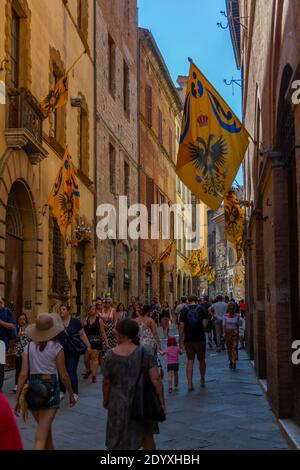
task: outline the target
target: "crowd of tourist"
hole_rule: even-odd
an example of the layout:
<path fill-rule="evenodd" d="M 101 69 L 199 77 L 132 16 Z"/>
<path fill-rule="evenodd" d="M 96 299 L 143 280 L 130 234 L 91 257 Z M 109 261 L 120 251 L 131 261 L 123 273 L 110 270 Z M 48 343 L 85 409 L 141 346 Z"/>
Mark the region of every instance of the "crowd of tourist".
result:
<path fill-rule="evenodd" d="M 27 316 L 22 313 L 16 319 L 0 298 L 0 391 L 4 381 L 5 354 L 13 339 L 15 359 L 15 386 L 13 390 L 16 394 L 15 415 L 22 413 L 25 420 L 29 409 L 37 424 L 34 449 L 54 449 L 52 434 L 52 424 L 61 402 L 68 393 L 70 407 L 75 406 L 80 396 L 78 385 L 78 366 L 82 356 L 84 364 L 83 380 L 90 379 L 92 384 L 96 384 L 99 367 L 102 373 L 103 407 L 108 410 L 106 437 L 107 450 L 155 449 L 154 435 L 159 432 L 159 423 L 167 417 L 163 381 L 163 372 L 160 357 L 167 356 L 168 394 L 178 389 L 180 356 L 185 353 L 187 358 L 186 365 L 187 388 L 190 393 L 194 390 L 193 374 L 195 358 L 199 361 L 200 386 L 205 388 L 206 362 L 206 341 L 212 350 L 214 342 L 217 354 L 227 349 L 229 368 L 236 371 L 239 345 L 244 349 L 245 335 L 245 302 L 219 296 L 215 299 L 201 298 L 192 295 L 180 299 L 173 308 L 166 302 L 161 306 L 156 296 L 150 305 L 142 305 L 135 296 L 127 307 L 121 302 L 115 308 L 111 297 L 98 298 L 89 306 L 85 318 L 80 319 L 72 315 L 70 307 L 64 304 L 59 305 L 56 313 L 42 313 L 37 316 L 35 323 L 28 324 Z M 0 424 L 0 448 L 10 448 L 10 440 Z M 11 423 L 10 428 L 12 433 L 18 433 L 17 424 L 8 409 L 4 414 Z M 0 410 L 9 407 L 9 403 L 0 392 Z M 179 329 L 175 335 L 169 336 L 172 322 Z M 19 434 L 15 446 L 23 448 Z M 161 325 L 163 340 L 161 340 L 158 329 Z"/>

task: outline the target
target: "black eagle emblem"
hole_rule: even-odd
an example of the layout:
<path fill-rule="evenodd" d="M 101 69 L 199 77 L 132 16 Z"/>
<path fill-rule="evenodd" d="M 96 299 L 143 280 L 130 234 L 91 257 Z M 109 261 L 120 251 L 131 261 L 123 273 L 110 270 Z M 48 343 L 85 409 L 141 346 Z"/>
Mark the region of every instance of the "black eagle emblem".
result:
<path fill-rule="evenodd" d="M 224 165 L 226 161 L 227 150 L 227 146 L 226 141 L 222 135 L 214 144 L 213 142 L 215 138 L 215 134 L 210 134 L 207 143 L 203 138 L 199 137 L 197 140 L 198 141 L 198 145 L 190 143 L 188 147 L 190 151 L 190 157 L 192 161 L 194 166 L 202 173 L 205 180 L 211 180 L 215 176 L 221 173 L 221 169 Z"/>

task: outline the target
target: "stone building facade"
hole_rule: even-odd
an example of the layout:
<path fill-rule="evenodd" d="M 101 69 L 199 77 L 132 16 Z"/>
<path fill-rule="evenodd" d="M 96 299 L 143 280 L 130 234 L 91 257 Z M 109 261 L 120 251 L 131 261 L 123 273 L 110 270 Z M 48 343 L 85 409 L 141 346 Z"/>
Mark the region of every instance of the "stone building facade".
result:
<path fill-rule="evenodd" d="M 94 58 L 93 53 L 93 1 L 89 0 L 83 2 L 54 0 L 0 0 L 0 58 L 4 66 L 0 73 L 0 80 L 5 82 L 6 105 L 0 105 L 0 295 L 4 297 L 6 304 L 13 307 L 15 315 L 24 311 L 32 321 L 38 312 L 47 311 L 62 300 L 70 302 L 73 311 L 80 315 L 95 295 L 95 265 L 93 236 L 79 244 L 75 243 L 67 245 L 63 239 L 47 205 L 50 193 L 61 164 L 65 147 L 68 143 L 79 182 L 81 197 L 81 211 L 67 233 L 68 240 L 74 240 L 77 224 L 92 229 L 94 214 L 94 142 L 93 95 Z M 88 51 L 69 75 L 69 99 L 67 105 L 45 119 L 39 107 L 39 101 L 46 96 L 66 70 L 84 50 Z"/>
<path fill-rule="evenodd" d="M 192 200 L 192 196 L 191 192 L 183 183 L 176 174 L 176 202 L 179 209 L 178 216 L 182 218 L 181 227 L 182 229 L 181 238 L 176 241 L 176 288 L 175 299 L 179 300 L 183 296 L 188 296 L 192 290 L 192 278 L 190 273 L 185 268 L 185 263 L 188 257 L 188 251 L 185 245 L 184 227 L 191 222 L 184 212 L 184 206 L 187 204 L 191 204 Z M 180 138 L 182 113 L 176 117 L 176 155 L 178 155 L 179 144 Z M 182 91 L 183 87 L 178 90 L 182 103 L 184 102 L 184 97 Z"/>
<path fill-rule="evenodd" d="M 300 367 L 291 364 L 292 341 L 300 338 L 299 287 L 300 278 L 299 253 L 300 156 L 299 151 L 300 127 L 300 108 L 291 104 L 292 82 L 300 78 L 300 3 L 295 1 L 276 0 L 272 2 L 242 1 L 238 4 L 228 1 L 228 8 L 234 8 L 241 18 L 242 28 L 237 21 L 231 24 L 231 31 L 238 63 L 243 70 L 243 106 L 244 122 L 253 139 L 245 159 L 245 183 L 246 199 L 253 201 L 253 208 L 247 210 L 247 261 L 246 265 L 247 281 L 247 345 L 250 356 L 254 361 L 258 377 L 264 381 L 272 409 L 278 418 L 293 420 L 300 425 Z"/>
<path fill-rule="evenodd" d="M 97 186 L 96 205 L 105 204 L 111 204 L 117 209 L 120 196 L 127 196 L 128 204 L 136 204 L 138 200 L 138 99 L 137 66 L 138 41 L 137 34 L 137 0 L 96 0 L 96 66 L 97 70 L 96 79 L 96 119 L 97 123 L 96 156 L 96 172 Z M 114 301 L 128 303 L 131 295 L 138 295 L 138 245 L 137 241 L 122 239 L 97 240 L 97 295 L 104 295 L 110 293 Z"/>
<path fill-rule="evenodd" d="M 216 213 L 209 209 L 207 216 L 208 220 L 208 256 L 209 264 L 213 269 L 215 273 L 215 283 L 208 286 L 209 297 L 213 298 L 218 295 L 228 296 L 237 300 L 245 299 L 245 271 L 243 259 L 237 261 L 236 253 L 233 244 L 227 240 L 225 229 L 225 218 L 222 206 Z"/>
<path fill-rule="evenodd" d="M 140 202 L 150 210 L 152 204 L 176 204 L 176 176 L 175 172 L 176 154 L 176 124 L 175 119 L 182 109 L 182 104 L 154 38 L 149 30 L 139 28 L 139 37 L 140 65 L 139 69 L 140 85 L 140 133 L 139 137 L 140 143 Z M 143 301 L 150 302 L 153 296 L 157 296 L 161 302 L 167 301 L 172 304 L 175 299 L 176 259 L 176 248 L 173 247 L 170 258 L 167 263 L 158 263 L 157 260 L 167 247 L 174 236 L 174 231 L 171 226 L 169 239 L 154 239 L 140 240 L 140 296 Z M 150 235 L 151 227 L 151 219 L 149 218 L 148 230 Z M 160 233 L 162 233 L 162 227 L 160 223 Z"/>

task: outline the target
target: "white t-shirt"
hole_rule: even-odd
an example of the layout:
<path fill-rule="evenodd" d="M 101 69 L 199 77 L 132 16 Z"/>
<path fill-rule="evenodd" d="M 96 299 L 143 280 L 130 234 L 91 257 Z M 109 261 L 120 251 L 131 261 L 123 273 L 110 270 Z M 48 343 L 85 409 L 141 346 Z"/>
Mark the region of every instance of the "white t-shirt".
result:
<path fill-rule="evenodd" d="M 215 318 L 218 320 L 223 320 L 223 316 L 227 313 L 228 304 L 226 302 L 220 301 L 221 302 L 217 302 L 211 306 L 215 314 Z"/>
<path fill-rule="evenodd" d="M 0 340 L 0 363 L 1 365 L 5 365 L 6 363 L 6 346 L 4 342 Z"/>
<path fill-rule="evenodd" d="M 29 350 L 29 374 L 58 374 L 56 363 L 56 359 L 59 352 L 63 349 L 61 345 L 57 342 L 53 341 L 48 341 L 47 345 L 42 352 L 34 341 L 25 346 L 24 353 L 28 353 Z"/>

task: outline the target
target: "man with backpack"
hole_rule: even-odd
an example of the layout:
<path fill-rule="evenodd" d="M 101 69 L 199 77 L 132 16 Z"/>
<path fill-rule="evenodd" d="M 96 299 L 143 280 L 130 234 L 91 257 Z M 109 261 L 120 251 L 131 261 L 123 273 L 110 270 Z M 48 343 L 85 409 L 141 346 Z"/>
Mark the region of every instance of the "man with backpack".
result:
<path fill-rule="evenodd" d="M 9 349 L 9 341 L 15 337 L 15 320 L 10 309 L 5 308 L 4 302 L 2 298 L 0 298 L 0 342 L 4 343 L 6 351 Z M 4 377 L 4 373 L 5 361 L 1 360 L 0 367 L 0 392 L 3 384 Z"/>
<path fill-rule="evenodd" d="M 180 316 L 180 326 L 179 330 L 180 338 L 180 346 L 182 349 L 184 344 L 187 357 L 187 368 L 186 372 L 187 374 L 188 388 L 189 392 L 194 390 L 193 381 L 193 368 L 195 357 L 196 355 L 199 362 L 201 381 L 201 388 L 205 387 L 206 360 L 205 362 L 206 344 L 205 330 L 207 327 L 208 321 L 206 312 L 203 306 L 197 303 L 198 299 L 197 296 L 191 295 L 189 298 L 189 304 L 182 309 Z"/>

